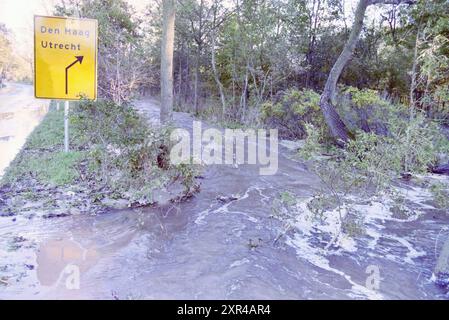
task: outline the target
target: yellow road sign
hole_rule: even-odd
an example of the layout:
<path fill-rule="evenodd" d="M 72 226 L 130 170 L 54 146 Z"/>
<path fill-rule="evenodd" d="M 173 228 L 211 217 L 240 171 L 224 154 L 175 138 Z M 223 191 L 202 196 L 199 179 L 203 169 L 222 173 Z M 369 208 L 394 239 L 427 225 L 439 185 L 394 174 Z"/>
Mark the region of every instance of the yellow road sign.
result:
<path fill-rule="evenodd" d="M 82 19 L 59 17 L 34 16 L 34 59 L 35 63 L 34 85 L 36 98 L 71 100 L 77 100 L 81 98 L 96 99 L 97 93 L 97 21 L 92 19 Z"/>

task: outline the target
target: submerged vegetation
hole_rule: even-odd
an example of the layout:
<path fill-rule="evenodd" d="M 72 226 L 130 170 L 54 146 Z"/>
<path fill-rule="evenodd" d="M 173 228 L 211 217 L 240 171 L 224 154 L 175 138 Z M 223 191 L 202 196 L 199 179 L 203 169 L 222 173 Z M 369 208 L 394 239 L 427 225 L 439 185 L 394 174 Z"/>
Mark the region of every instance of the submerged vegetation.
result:
<path fill-rule="evenodd" d="M 416 219 L 431 207 L 433 213 L 445 219 L 449 218 L 449 180 L 428 174 L 436 164 L 449 160 L 449 141 L 441 129 L 439 122 L 429 118 L 421 111 L 417 110 L 411 114 L 406 106 L 394 104 L 380 97 L 376 91 L 367 89 L 361 90 L 350 87 L 342 91 L 337 107 L 348 120 L 354 133 L 354 139 L 349 141 L 343 149 L 329 142 L 327 129 L 323 122 L 304 122 L 305 139 L 298 151 L 298 156 L 307 161 L 307 167 L 322 181 L 320 190 L 307 199 L 297 197 L 294 191 L 281 192 L 273 204 L 273 217 L 283 222 L 284 228 L 278 238 L 295 231 L 308 238 L 313 237 L 312 243 L 319 241 L 312 250 L 323 250 L 328 253 L 337 250 L 354 250 L 354 239 L 366 239 L 366 228 L 377 215 L 386 220 L 407 221 Z M 420 199 L 409 195 L 415 192 L 420 194 Z M 437 275 L 438 280 L 446 275 Z"/>

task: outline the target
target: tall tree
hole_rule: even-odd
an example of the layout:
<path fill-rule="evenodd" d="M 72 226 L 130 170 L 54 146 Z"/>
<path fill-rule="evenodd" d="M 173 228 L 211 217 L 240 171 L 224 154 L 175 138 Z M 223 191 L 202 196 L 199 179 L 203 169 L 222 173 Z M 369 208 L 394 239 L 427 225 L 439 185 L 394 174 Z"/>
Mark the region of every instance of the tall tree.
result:
<path fill-rule="evenodd" d="M 207 49 L 207 42 L 214 26 L 213 23 L 213 12 L 218 13 L 218 2 L 215 2 L 203 0 L 188 0 L 180 2 L 180 12 L 179 16 L 181 20 L 185 20 L 189 26 L 189 30 L 187 34 L 193 42 L 194 62 L 193 75 L 194 81 L 193 86 L 193 107 L 195 114 L 200 111 L 201 98 L 203 94 L 202 89 L 203 84 L 202 80 L 203 73 L 202 69 L 205 59 L 204 60 L 205 49 Z"/>
<path fill-rule="evenodd" d="M 172 117 L 173 103 L 173 60 L 174 42 L 175 20 L 175 0 L 163 0 L 163 26 L 162 31 L 161 54 L 161 106 L 160 115 L 161 123 L 166 123 L 170 121 Z"/>
<path fill-rule="evenodd" d="M 413 3 L 415 1 L 405 0 L 359 0 L 357 7 L 351 32 L 349 37 L 340 55 L 334 64 L 330 72 L 320 99 L 320 107 L 323 113 L 326 122 L 334 138 L 336 138 L 338 144 L 344 144 L 349 140 L 350 134 L 346 126 L 336 111 L 333 101 L 335 97 L 338 80 L 343 70 L 351 58 L 362 30 L 366 10 L 369 5 L 376 4 L 390 4 Z"/>

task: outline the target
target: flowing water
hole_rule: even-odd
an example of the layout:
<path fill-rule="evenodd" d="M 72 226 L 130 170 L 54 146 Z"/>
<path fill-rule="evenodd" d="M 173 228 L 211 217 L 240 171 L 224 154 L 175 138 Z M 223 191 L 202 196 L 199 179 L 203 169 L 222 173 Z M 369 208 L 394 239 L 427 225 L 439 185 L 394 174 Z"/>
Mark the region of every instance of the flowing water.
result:
<path fill-rule="evenodd" d="M 16 298 L 177 299 L 376 299 L 443 299 L 448 297 L 431 279 L 436 261 L 436 251 L 441 245 L 437 239 L 447 237 L 448 215 L 437 214 L 427 200 L 429 195 L 415 186 L 404 186 L 402 190 L 414 201 L 417 214 L 414 219 L 402 220 L 392 218 L 381 202 L 369 203 L 358 208 L 367 216 L 367 231 L 364 235 L 339 247 L 326 250 L 318 229 L 301 233 L 301 222 L 281 236 L 283 225 L 271 216 L 274 201 L 284 189 L 294 192 L 299 199 L 308 200 L 321 187 L 318 178 L 308 170 L 290 147 L 292 143 L 284 142 L 279 148 L 279 170 L 275 176 L 261 176 L 257 166 L 247 165 L 236 166 L 218 165 L 206 167 L 201 178 L 201 192 L 189 201 L 160 207 L 112 211 L 96 216 L 79 215 L 54 219 L 27 219 L 21 216 L 0 218 L 0 275 L 8 275 L 8 285 L 0 285 L 0 298 Z M 158 108 L 154 102 L 147 100 L 137 104 L 138 109 L 150 119 L 157 120 Z M 175 113 L 175 124 L 180 127 L 192 129 L 192 117 L 184 113 Z M 380 277 L 378 285 L 374 289 L 368 285 L 373 266 Z M 73 277 L 79 273 L 79 289 Z"/>

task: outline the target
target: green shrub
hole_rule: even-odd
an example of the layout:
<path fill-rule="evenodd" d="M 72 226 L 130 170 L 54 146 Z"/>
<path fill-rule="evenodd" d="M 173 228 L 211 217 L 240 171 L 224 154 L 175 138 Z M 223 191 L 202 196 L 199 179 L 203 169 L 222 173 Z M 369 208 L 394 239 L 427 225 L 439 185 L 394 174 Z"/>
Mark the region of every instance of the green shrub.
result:
<path fill-rule="evenodd" d="M 364 221 L 363 217 L 357 216 L 349 215 L 343 219 L 341 228 L 343 232 L 352 238 L 356 238 L 361 236 L 365 234 L 365 230 Z"/>
<path fill-rule="evenodd" d="M 395 121 L 391 121 L 390 125 L 392 134 L 391 137 L 391 143 L 394 147 L 392 158 L 393 156 L 399 164 L 399 170 L 407 172 L 412 172 L 423 173 L 427 171 L 429 167 L 437 161 L 437 157 L 439 153 L 448 153 L 449 149 L 449 144 L 447 139 L 442 133 L 438 124 L 426 118 L 423 113 L 418 112 L 413 119 L 400 119 Z"/>
<path fill-rule="evenodd" d="M 304 139 L 307 135 L 307 124 L 311 124 L 322 131 L 320 135 L 324 136 L 327 131 L 319 105 L 320 95 L 312 90 L 306 89 L 300 90 L 294 89 L 290 89 L 280 94 L 274 101 L 265 102 L 261 107 L 261 120 L 268 127 L 278 129 L 280 137 L 294 139 Z"/>
<path fill-rule="evenodd" d="M 62 151 L 61 152 L 53 153 L 33 158 L 29 164 L 29 168 L 37 175 L 41 181 L 55 185 L 66 185 L 74 182 L 80 176 L 77 169 L 78 164 L 84 159 L 85 155 L 83 152 L 72 152 L 66 153 Z"/>
<path fill-rule="evenodd" d="M 111 101 L 98 101 L 94 102 L 84 101 L 74 108 L 71 119 L 74 127 L 74 138 L 78 143 L 80 149 L 87 148 L 89 161 L 88 166 L 91 179 L 103 184 L 120 195 L 133 194 L 132 198 L 139 197 L 139 203 L 144 204 L 151 201 L 151 190 L 158 188 L 177 178 L 181 179 L 187 190 L 195 183 L 190 174 L 189 168 L 180 168 L 170 165 L 168 158 L 170 128 L 161 127 L 155 128 L 150 127 L 145 120 L 141 118 L 130 105 L 119 105 Z"/>
<path fill-rule="evenodd" d="M 313 125 L 306 122 L 305 126 L 306 136 L 305 143 L 302 148 L 299 149 L 299 155 L 305 159 L 309 160 L 321 153 L 325 152 L 326 146 L 324 141 L 322 141 L 321 131 Z"/>
<path fill-rule="evenodd" d="M 432 184 L 430 188 L 430 193 L 431 191 L 434 200 L 438 208 L 449 210 L 449 190 L 448 185 L 445 184 L 440 182 L 441 183 L 436 183 Z"/>
<path fill-rule="evenodd" d="M 379 135 L 390 135 L 388 124 L 392 119 L 407 117 L 408 113 L 405 106 L 393 104 L 386 100 L 381 98 L 376 90 L 368 89 L 364 89 L 360 90 L 354 87 L 342 87 L 337 98 L 337 111 L 342 117 L 351 132 L 362 130 L 366 132 L 373 132 Z"/>
<path fill-rule="evenodd" d="M 33 132 L 29 137 L 27 141 L 26 147 L 30 149 L 48 149 L 61 148 L 62 150 L 64 139 L 64 111 L 62 110 L 57 111 L 52 109 L 43 119 L 39 126 L 37 126 Z"/>
<path fill-rule="evenodd" d="M 351 86 L 347 86 L 349 87 L 344 88 L 342 92 L 351 96 L 352 103 L 358 108 L 362 108 L 377 105 L 377 106 L 386 104 L 386 101 L 380 98 L 377 91 L 371 89 L 365 88 L 361 90 Z"/>
<path fill-rule="evenodd" d="M 390 132 L 390 136 L 377 135 L 371 132 L 357 131 L 354 140 L 349 141 L 344 149 L 326 149 L 327 152 L 332 152 L 332 156 L 325 160 L 314 161 L 314 170 L 331 189 L 338 193 L 348 193 L 356 190 L 375 191 L 383 190 L 389 186 L 392 180 L 401 176 L 404 172 L 421 173 L 427 172 L 429 167 L 436 162 L 438 154 L 449 152 L 449 142 L 443 135 L 435 123 L 427 119 L 420 112 L 412 119 L 392 119 L 388 125 Z M 317 154 L 325 149 L 323 145 L 318 143 L 314 134 L 309 134 L 305 144 L 304 150 L 300 151 L 300 155 Z"/>

